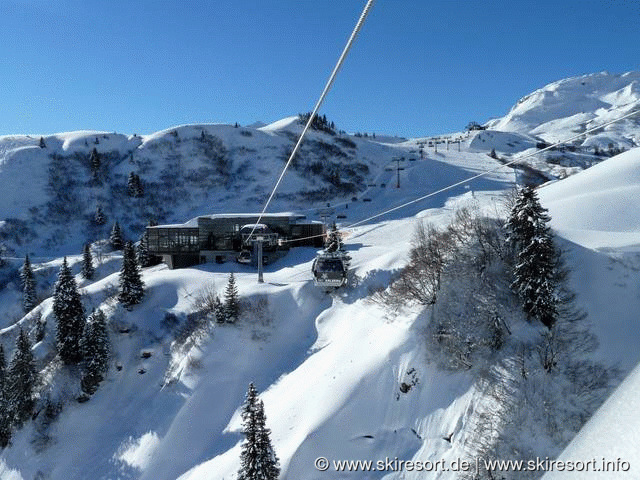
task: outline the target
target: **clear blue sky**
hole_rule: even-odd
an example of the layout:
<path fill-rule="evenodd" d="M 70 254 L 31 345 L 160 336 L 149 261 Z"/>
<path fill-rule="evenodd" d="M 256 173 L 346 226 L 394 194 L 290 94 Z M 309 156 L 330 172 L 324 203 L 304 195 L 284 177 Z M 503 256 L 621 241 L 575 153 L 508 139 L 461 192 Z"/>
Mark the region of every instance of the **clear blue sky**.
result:
<path fill-rule="evenodd" d="M 312 108 L 366 1 L 357 0 L 0 0 L 0 135 L 22 133 L 41 134 L 86 129 L 145 134 L 182 123 L 218 122 L 247 124 L 258 120 L 268 122 Z M 565 77 L 606 70 L 618 73 L 640 69 L 640 0 L 491 0 L 477 1 L 439 0 L 378 0 L 322 111 L 342 129 L 413 136 L 448 132 L 463 128 L 471 120 L 482 122 L 505 113 L 522 96 L 550 82 Z"/>

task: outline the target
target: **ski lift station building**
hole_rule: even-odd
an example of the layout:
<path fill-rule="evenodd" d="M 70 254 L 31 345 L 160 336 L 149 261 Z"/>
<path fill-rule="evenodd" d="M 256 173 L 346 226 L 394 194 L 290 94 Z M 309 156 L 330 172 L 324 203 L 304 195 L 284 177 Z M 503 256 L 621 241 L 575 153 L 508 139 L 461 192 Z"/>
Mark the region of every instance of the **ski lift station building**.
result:
<path fill-rule="evenodd" d="M 268 263 L 284 255 L 292 247 L 302 246 L 323 247 L 326 225 L 317 221 L 308 221 L 304 215 L 291 213 L 264 214 L 253 236 L 248 236 L 258 220 L 260 214 L 217 214 L 197 217 L 183 224 L 161 225 L 147 227 L 148 249 L 150 255 L 160 256 L 171 269 L 191 266 L 208 262 L 220 263 L 235 259 L 240 251 L 252 248 L 252 244 L 258 235 L 263 237 L 263 259 Z"/>

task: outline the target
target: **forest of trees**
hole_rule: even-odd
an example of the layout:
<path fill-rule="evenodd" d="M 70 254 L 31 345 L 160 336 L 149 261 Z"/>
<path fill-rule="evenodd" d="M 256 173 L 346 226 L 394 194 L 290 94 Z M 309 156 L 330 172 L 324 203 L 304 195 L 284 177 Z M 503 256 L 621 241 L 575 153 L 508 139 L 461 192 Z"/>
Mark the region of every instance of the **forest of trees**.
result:
<path fill-rule="evenodd" d="M 328 122 L 326 115 L 321 116 L 317 114 L 313 119 L 311 123 L 310 128 L 317 131 L 321 131 L 332 135 L 336 134 L 335 126 L 334 122 Z M 300 123 L 305 124 L 308 122 L 312 112 L 308 112 L 306 113 L 302 113 L 298 115 Z"/>

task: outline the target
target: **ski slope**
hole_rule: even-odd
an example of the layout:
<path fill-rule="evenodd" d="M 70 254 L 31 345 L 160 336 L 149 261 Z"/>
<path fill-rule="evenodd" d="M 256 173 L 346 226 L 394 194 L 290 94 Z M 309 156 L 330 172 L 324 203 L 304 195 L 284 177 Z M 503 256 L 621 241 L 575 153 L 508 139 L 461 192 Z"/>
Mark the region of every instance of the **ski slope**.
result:
<path fill-rule="evenodd" d="M 421 334 L 429 317 L 419 310 L 406 309 L 399 317 L 368 300 L 370 290 L 387 284 L 393 272 L 404 264 L 417 217 L 444 226 L 457 207 L 476 203 L 489 211 L 499 207 L 500 195 L 514 180 L 513 172 L 507 169 L 472 184 L 377 219 L 369 224 L 349 229 L 348 246 L 357 285 L 331 297 L 312 286 L 309 273 L 315 250 L 301 247 L 265 270 L 265 284 L 257 285 L 255 273 L 241 264 L 209 265 L 172 271 L 161 265 L 144 271 L 147 294 L 143 303 L 129 313 L 105 298 L 117 282 L 117 272 L 84 286 L 87 303 L 105 308 L 113 325 L 126 326 L 127 333 L 113 331 L 114 365 L 100 389 L 86 404 L 69 403 L 49 430 L 46 449 L 34 453 L 33 441 L 39 434 L 31 424 L 16 435 L 13 446 L 2 453 L 5 471 L 0 478 L 31 478 L 45 471 L 50 479 L 75 478 L 185 479 L 235 478 L 241 441 L 239 411 L 248 383 L 254 381 L 262 393 L 273 440 L 286 479 L 320 479 L 313 465 L 315 458 L 377 460 L 394 457 L 424 461 L 455 460 L 464 455 L 469 416 L 486 402 L 467 373 L 448 374 L 425 362 L 425 346 Z M 628 265 L 613 263 L 606 254 L 568 243 L 570 262 L 575 268 L 574 283 L 583 305 L 598 323 L 602 312 L 616 313 L 596 328 L 602 345 L 598 353 L 604 360 L 629 367 L 640 360 L 634 352 L 621 353 L 613 322 L 625 328 L 628 346 L 639 339 L 632 327 L 638 300 L 630 288 L 617 286 L 618 276 L 628 274 Z M 486 153 L 445 152 L 426 160 L 409 162 L 401 174 L 401 190 L 390 181 L 396 172 L 382 172 L 378 185 L 363 193 L 373 200 L 335 204 L 336 211 L 348 214 L 347 223 L 497 165 Z M 229 271 L 235 272 L 241 296 L 254 304 L 267 298 L 267 306 L 257 314 L 247 316 L 236 326 L 215 327 L 210 336 L 183 353 L 171 350 L 172 336 L 162 322 L 167 311 L 182 318 L 192 310 L 192 301 L 201 287 L 212 284 L 222 291 Z M 381 471 L 356 475 L 348 478 L 457 478 L 453 472 L 433 474 Z M 48 340 L 34 349 L 41 356 L 52 350 L 53 322 L 49 322 Z M 49 394 L 62 395 L 77 388 L 70 379 Z M 552 188 L 557 192 L 568 179 L 543 188 L 540 195 L 547 203 Z M 622 300 L 620 310 L 610 310 L 610 293 Z M 321 478 L 347 478 L 347 474 L 329 470 Z M 614 182 L 611 171 L 604 171 L 597 183 Z M 403 394 L 398 385 L 418 379 L 409 391 Z M 592 292 L 592 274 L 598 273 L 597 293 Z M 50 318 L 50 299 L 44 303 L 44 318 Z M 50 373 L 59 380 L 65 376 L 59 371 Z M 554 226 L 562 233 L 560 219 Z M 565 192 L 575 192 L 570 183 Z"/>

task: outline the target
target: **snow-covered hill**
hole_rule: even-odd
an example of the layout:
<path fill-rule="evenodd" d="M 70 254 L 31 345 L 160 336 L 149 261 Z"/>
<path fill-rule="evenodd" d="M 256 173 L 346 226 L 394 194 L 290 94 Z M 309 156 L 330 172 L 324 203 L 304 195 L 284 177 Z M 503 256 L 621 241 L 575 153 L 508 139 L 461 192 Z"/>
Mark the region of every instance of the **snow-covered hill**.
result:
<path fill-rule="evenodd" d="M 640 444 L 640 424 L 637 412 L 640 407 L 640 367 L 637 367 L 611 396 L 558 458 L 558 462 L 564 462 L 562 470 L 557 469 L 544 475 L 544 480 L 579 478 L 600 479 L 638 479 L 640 456 L 637 449 Z M 570 472 L 567 465 L 572 465 Z"/>
<path fill-rule="evenodd" d="M 0 206 L 0 240 L 16 256 L 78 253 L 85 242 L 103 238 L 116 220 L 128 236 L 137 239 L 148 222 L 178 223 L 198 215 L 228 212 L 253 212 L 259 210 L 273 186 L 301 128 L 295 116 L 264 127 L 254 128 L 225 125 L 191 125 L 172 128 L 144 137 L 101 132 L 73 132 L 41 137 L 18 136 L 0 137 L 0 188 L 4 194 Z M 362 193 L 390 160 L 394 152 L 387 146 L 353 137 L 312 131 L 273 201 L 274 209 L 284 210 L 305 209 L 338 199 L 347 200 Z M 145 192 L 141 197 L 130 197 L 127 190 L 128 175 L 132 172 L 140 176 Z M 106 225 L 94 225 L 93 219 L 99 206 L 106 217 Z M 92 165 L 91 155 L 94 148 L 99 156 L 99 166 Z"/>
<path fill-rule="evenodd" d="M 640 247 L 640 211 L 633 200 L 640 195 L 640 148 L 635 148 L 603 162 L 564 180 L 540 189 L 540 196 L 552 213 L 553 225 L 564 237 L 590 248 L 609 248 L 614 247 L 637 251 Z"/>
<path fill-rule="evenodd" d="M 259 210 L 301 128 L 293 117 L 264 126 L 196 125 L 177 127 L 143 137 L 101 132 L 76 132 L 42 137 L 13 136 L 0 138 L 0 170 L 2 237 L 16 255 L 4 268 L 0 304 L 4 314 L 0 339 L 8 353 L 21 326 L 33 335 L 44 322 L 44 338 L 33 347 L 42 374 L 37 417 L 14 434 L 12 445 L 0 453 L 0 480 L 122 479 L 193 480 L 236 478 L 241 441 L 239 409 L 250 381 L 261 393 L 284 479 L 354 478 L 457 479 L 459 472 L 429 471 L 318 472 L 314 459 L 445 461 L 450 463 L 480 450 L 475 433 L 491 420 L 501 408 L 486 382 L 507 361 L 471 370 L 445 370 L 433 359 L 425 332 L 433 318 L 433 309 L 407 304 L 398 313 L 374 298 L 373 292 L 387 288 L 406 262 L 416 224 L 422 220 L 444 229 L 460 207 L 470 207 L 494 217 L 501 215 L 503 197 L 522 173 L 502 166 L 503 160 L 535 152 L 538 140 L 564 136 L 574 125 L 557 121 L 591 105 L 590 122 L 606 118 L 600 104 L 580 100 L 595 97 L 623 112 L 635 96 L 635 74 L 612 76 L 596 74 L 591 89 L 578 95 L 581 79 L 556 82 L 557 102 L 551 109 L 549 95 L 536 92 L 490 130 L 441 136 L 452 141 L 429 146 L 429 139 L 394 140 L 312 132 L 270 210 L 303 210 L 311 220 L 329 203 L 348 234 L 345 241 L 352 259 L 350 287 L 330 295 L 313 286 L 310 270 L 316 251 L 300 247 L 265 268 L 265 284 L 258 284 L 252 267 L 228 263 L 173 270 L 161 265 L 143 270 L 146 293 L 142 303 L 128 311 L 115 300 L 121 254 L 102 251 L 100 241 L 93 244 L 98 273 L 93 281 L 79 280 L 85 309 L 100 308 L 108 315 L 113 351 L 108 376 L 88 402 L 79 403 L 78 372 L 53 361 L 55 337 L 50 291 L 64 254 L 78 274 L 82 242 L 103 238 L 111 221 L 119 220 L 130 237 L 139 234 L 150 217 L 165 222 L 181 222 L 200 214 Z M 588 360 L 626 376 L 640 361 L 637 331 L 640 212 L 629 199 L 639 193 L 640 149 L 636 148 L 539 190 L 543 204 L 548 207 L 571 273 L 570 284 L 599 344 Z M 235 274 L 245 313 L 236 325 L 198 324 L 197 299 L 213 290 L 221 294 L 231 271 Z M 556 456 L 585 418 L 576 418 L 555 428 L 551 412 L 543 425 L 523 416 L 520 433 L 505 429 L 504 435 L 527 435 L 528 452 Z M 33 259 L 41 305 L 23 318 L 16 270 L 26 252 L 37 254 Z M 616 412 L 630 387 L 623 386 L 567 452 L 590 453 L 602 428 Z M 489 170 L 490 174 L 352 228 L 348 225 Z M 126 195 L 126 180 L 132 170 L 142 178 L 146 194 L 139 199 Z M 632 145 L 640 136 L 637 124 L 628 120 L 618 132 Z M 539 376 L 533 394 L 560 392 L 549 377 Z M 93 213 L 99 203 L 110 221 L 102 230 L 90 227 Z M 540 328 L 516 324 L 512 336 L 539 338 Z M 94 147 L 102 157 L 97 182 L 88 160 Z M 591 165 L 585 153 L 583 164 L 563 167 L 566 175 Z M 60 170 L 75 177 L 57 191 Z M 581 412 L 580 405 L 567 404 L 567 410 Z M 611 453 L 627 454 L 610 443 Z"/>

